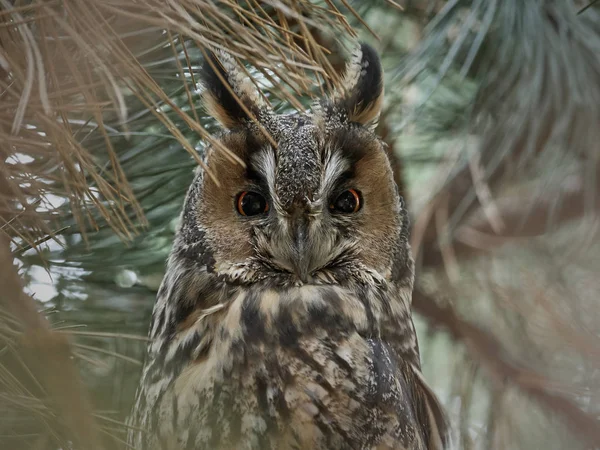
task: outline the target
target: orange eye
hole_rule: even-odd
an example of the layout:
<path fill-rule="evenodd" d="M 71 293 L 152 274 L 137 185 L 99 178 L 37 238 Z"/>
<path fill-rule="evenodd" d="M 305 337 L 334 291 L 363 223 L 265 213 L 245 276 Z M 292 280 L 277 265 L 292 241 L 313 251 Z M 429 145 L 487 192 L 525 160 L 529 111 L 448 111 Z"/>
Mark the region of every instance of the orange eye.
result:
<path fill-rule="evenodd" d="M 349 189 L 340 193 L 333 203 L 330 204 L 330 210 L 335 213 L 349 214 L 358 212 L 362 206 L 360 193 L 354 189 Z"/>
<path fill-rule="evenodd" d="M 244 191 L 238 195 L 236 203 L 238 213 L 244 216 L 254 216 L 259 214 L 266 213 L 269 209 L 269 205 L 265 198 L 260 194 L 255 192 L 249 191 Z"/>

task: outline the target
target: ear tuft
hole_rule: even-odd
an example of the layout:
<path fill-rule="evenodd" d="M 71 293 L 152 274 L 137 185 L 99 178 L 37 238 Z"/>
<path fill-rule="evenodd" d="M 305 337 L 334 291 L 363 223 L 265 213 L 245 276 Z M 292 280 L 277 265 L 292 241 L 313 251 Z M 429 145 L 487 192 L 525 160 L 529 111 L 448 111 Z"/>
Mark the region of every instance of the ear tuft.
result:
<path fill-rule="evenodd" d="M 343 91 L 335 96 L 335 103 L 346 112 L 350 121 L 365 124 L 376 121 L 380 113 L 383 101 L 383 73 L 379 57 L 376 51 L 369 44 L 362 43 L 355 50 L 351 59 L 347 65 L 343 82 Z"/>
<path fill-rule="evenodd" d="M 231 56 L 224 52 L 220 51 L 215 53 L 208 52 L 201 70 L 201 78 L 204 89 L 203 97 L 205 106 L 210 114 L 226 128 L 234 128 L 247 122 L 251 117 L 248 113 L 255 115 L 260 105 L 259 96 L 253 84 Z"/>

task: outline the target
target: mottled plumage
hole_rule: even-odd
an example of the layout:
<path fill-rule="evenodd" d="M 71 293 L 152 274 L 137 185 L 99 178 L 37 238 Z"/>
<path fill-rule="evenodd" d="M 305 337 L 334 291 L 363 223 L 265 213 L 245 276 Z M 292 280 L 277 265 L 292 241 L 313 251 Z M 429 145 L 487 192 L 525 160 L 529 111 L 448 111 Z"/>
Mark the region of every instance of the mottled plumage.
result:
<path fill-rule="evenodd" d="M 394 182 L 384 144 L 372 133 L 383 95 L 381 66 L 374 50 L 362 44 L 348 65 L 344 90 L 318 102 L 307 114 L 280 116 L 263 106 L 253 86 L 225 53 L 210 57 L 203 69 L 206 106 L 225 128 L 219 142 L 244 162 L 243 166 L 217 147 L 208 150 L 205 163 L 218 178 L 220 186 L 200 168 L 188 193 L 175 242 L 153 313 L 147 359 L 132 416 L 132 425 L 147 431 L 132 430 L 128 439 L 136 449 L 443 449 L 449 438 L 444 412 L 420 374 L 419 352 L 410 309 L 414 273 L 408 241 L 408 216 Z M 239 208 L 242 193 L 253 192 L 263 210 L 249 217 Z"/>

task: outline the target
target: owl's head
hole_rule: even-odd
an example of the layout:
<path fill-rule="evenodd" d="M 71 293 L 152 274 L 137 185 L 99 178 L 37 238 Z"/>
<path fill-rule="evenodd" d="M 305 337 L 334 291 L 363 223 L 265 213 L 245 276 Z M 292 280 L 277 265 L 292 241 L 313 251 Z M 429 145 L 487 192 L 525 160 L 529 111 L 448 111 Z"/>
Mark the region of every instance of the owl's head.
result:
<path fill-rule="evenodd" d="M 232 57 L 222 53 L 209 55 L 202 70 L 205 104 L 210 114 L 220 122 L 224 129 L 216 144 L 208 149 L 205 162 L 218 184 L 200 168 L 187 196 L 174 253 L 193 262 L 195 267 L 234 283 L 253 283 L 269 280 L 293 284 L 341 282 L 350 278 L 384 280 L 413 276 L 407 240 L 407 217 L 395 183 L 384 144 L 373 131 L 382 104 L 383 88 L 382 68 L 377 54 L 369 45 L 361 44 L 347 65 L 343 89 L 315 103 L 311 111 L 302 114 L 278 115 L 262 101 L 262 96 Z"/>

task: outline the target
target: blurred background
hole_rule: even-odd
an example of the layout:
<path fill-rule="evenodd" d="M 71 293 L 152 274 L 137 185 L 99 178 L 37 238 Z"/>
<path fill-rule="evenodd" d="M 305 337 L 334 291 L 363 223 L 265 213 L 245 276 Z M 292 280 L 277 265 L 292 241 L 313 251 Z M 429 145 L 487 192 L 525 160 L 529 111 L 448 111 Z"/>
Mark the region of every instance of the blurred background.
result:
<path fill-rule="evenodd" d="M 226 49 L 244 65 L 273 107 L 282 112 L 308 108 L 312 97 L 336 86 L 355 39 L 368 41 L 380 52 L 386 75 L 386 99 L 378 130 L 393 152 L 396 179 L 410 209 L 417 278 L 413 304 L 421 346 L 424 373 L 449 412 L 460 449 L 600 449 L 600 55 L 600 2 L 589 0 L 313 0 L 223 1 L 197 0 L 0 0 L 0 341 L 0 449 L 124 448 L 125 418 L 131 406 L 141 368 L 151 312 L 187 186 L 216 125 L 202 108 L 196 74 L 207 47 Z"/>

